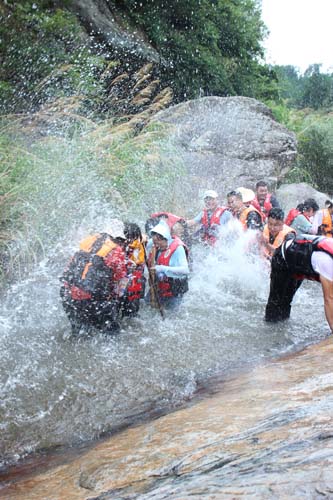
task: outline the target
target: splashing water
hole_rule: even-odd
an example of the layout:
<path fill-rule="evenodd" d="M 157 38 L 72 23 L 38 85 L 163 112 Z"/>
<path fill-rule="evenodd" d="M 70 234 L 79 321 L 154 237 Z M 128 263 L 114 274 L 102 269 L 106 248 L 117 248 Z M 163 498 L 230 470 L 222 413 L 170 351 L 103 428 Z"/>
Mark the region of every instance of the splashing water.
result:
<path fill-rule="evenodd" d="M 236 224 L 231 237 L 223 233 L 215 249 L 194 248 L 192 253 L 193 267 L 189 290 L 179 311 L 166 314 L 168 318 L 163 322 L 157 312 L 143 305 L 139 317 L 126 320 L 119 335 L 112 337 L 99 334 L 73 340 L 69 335 L 69 324 L 60 304 L 58 277 L 62 270 L 65 255 L 70 256 L 74 240 L 56 245 L 28 277 L 10 288 L 0 307 L 1 346 L 0 359 L 0 385 L 1 447 L 2 465 L 14 462 L 26 454 L 42 448 L 73 444 L 94 438 L 102 433 L 113 429 L 154 408 L 169 408 L 192 396 L 201 382 L 214 375 L 224 375 L 324 337 L 326 333 L 320 287 L 312 282 L 302 286 L 295 299 L 290 321 L 277 325 L 266 324 L 262 319 L 269 286 L 269 270 L 263 261 L 247 252 L 253 233 L 240 233 Z M 75 235 L 77 240 L 84 234 L 82 226 Z M 309 315 L 309 303 L 313 309 Z"/>

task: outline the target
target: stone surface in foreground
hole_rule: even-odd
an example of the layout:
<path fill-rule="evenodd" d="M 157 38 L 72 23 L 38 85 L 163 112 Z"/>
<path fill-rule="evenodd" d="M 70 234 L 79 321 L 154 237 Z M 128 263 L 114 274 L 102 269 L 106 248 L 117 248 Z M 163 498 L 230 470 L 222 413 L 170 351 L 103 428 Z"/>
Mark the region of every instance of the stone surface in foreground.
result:
<path fill-rule="evenodd" d="M 286 498 L 333 498 L 333 378 L 332 367 L 333 343 L 331 338 L 318 345 L 308 348 L 303 352 L 258 368 L 225 383 L 221 392 L 188 408 L 180 410 L 147 424 L 129 429 L 96 446 L 68 463 L 18 481 L 0 489 L 0 497 L 8 499 L 70 500 L 75 499 L 185 499 L 194 496 L 198 498 Z"/>

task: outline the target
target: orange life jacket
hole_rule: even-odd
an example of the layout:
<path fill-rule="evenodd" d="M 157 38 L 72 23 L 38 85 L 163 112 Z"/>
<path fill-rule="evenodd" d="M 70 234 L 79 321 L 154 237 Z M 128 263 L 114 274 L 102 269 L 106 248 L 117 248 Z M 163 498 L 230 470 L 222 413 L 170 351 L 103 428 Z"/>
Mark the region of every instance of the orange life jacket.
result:
<path fill-rule="evenodd" d="M 286 235 L 291 232 L 295 233 L 294 229 L 293 229 L 288 226 L 284 224 L 282 229 L 276 236 L 272 244 L 273 248 L 275 249 L 279 247 L 282 244 L 285 239 Z M 269 230 L 268 229 L 268 225 L 266 224 L 263 230 L 263 238 L 267 241 L 269 242 L 270 236 Z M 263 247 L 263 252 L 265 257 L 270 258 L 272 255 L 266 247 Z"/>
<path fill-rule="evenodd" d="M 262 217 L 260 211 L 259 211 L 254 207 L 250 205 L 251 206 L 246 207 L 240 214 L 239 216 L 239 220 L 243 226 L 244 229 L 247 230 L 247 220 L 249 213 L 255 211 L 260 215 L 262 221 Z"/>
<path fill-rule="evenodd" d="M 332 217 L 328 209 L 322 209 L 323 216 L 322 221 L 322 223 L 320 227 L 320 234 L 324 235 L 324 236 L 332 238 L 333 234 L 332 233 Z"/>
<path fill-rule="evenodd" d="M 71 298 L 74 300 L 84 300 L 91 299 L 95 296 L 104 297 L 110 296 L 112 287 L 112 271 L 103 261 L 117 246 L 108 235 L 94 234 L 96 235 L 89 236 L 80 243 L 79 251 L 75 253 L 64 274 L 63 278 L 68 287 L 70 287 Z"/>

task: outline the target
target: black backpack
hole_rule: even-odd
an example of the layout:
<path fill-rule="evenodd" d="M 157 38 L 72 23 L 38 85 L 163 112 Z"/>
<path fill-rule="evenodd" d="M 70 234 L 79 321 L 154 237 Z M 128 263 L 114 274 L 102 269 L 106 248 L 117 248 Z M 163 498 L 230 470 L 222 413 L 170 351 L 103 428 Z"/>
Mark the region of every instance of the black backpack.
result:
<path fill-rule="evenodd" d="M 102 247 L 105 241 L 109 236 L 108 234 L 104 233 L 97 238 L 89 252 L 82 250 L 77 251 L 74 255 L 67 268 L 64 272 L 61 281 L 66 282 L 72 286 L 76 286 L 91 294 L 93 299 L 99 300 L 107 297 L 111 294 L 112 288 L 112 270 L 104 263 L 104 258 L 96 254 Z"/>

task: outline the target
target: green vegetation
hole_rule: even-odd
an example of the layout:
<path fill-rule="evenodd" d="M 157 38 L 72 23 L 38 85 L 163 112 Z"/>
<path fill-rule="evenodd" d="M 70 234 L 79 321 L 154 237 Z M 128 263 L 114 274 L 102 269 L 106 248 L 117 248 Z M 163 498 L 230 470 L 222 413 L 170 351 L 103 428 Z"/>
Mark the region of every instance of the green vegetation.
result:
<path fill-rule="evenodd" d="M 99 77 L 105 64 L 105 59 L 97 53 L 93 53 L 84 38 L 82 29 L 76 17 L 65 10 L 49 8 L 53 2 L 41 1 L 23 1 L 21 2 L 10 2 L 0 10 L 0 113 L 31 111 L 35 111 L 44 103 L 51 99 L 79 94 L 85 98 L 85 106 L 89 108 L 95 99 L 101 98 L 104 89 Z"/>
<path fill-rule="evenodd" d="M 3 122 L 0 132 L 0 189 L 3 194 L 0 198 L 0 241 L 1 267 L 3 273 L 19 272 L 30 267 L 43 252 L 45 248 L 49 249 L 63 238 L 67 238 L 73 228 L 84 227 L 93 230 L 101 222 L 96 214 L 100 214 L 103 221 L 106 213 L 116 216 L 129 217 L 139 214 L 137 207 L 141 207 L 143 217 L 157 205 L 162 191 L 165 205 L 171 208 L 174 202 L 174 193 L 169 185 L 183 175 L 181 162 L 175 167 L 175 160 L 161 162 L 160 153 L 168 148 L 164 131 L 154 126 L 147 127 L 139 134 L 127 124 L 117 126 L 107 125 L 81 126 L 74 135 L 41 139 L 27 144 L 27 136 L 22 133 L 22 125 L 7 123 L 7 127 Z M 173 159 L 172 152 L 168 151 Z"/>
<path fill-rule="evenodd" d="M 298 157 L 294 168 L 289 172 L 286 181 L 291 182 L 308 182 L 321 191 L 333 194 L 333 74 L 322 74 L 320 64 L 313 64 L 305 71 L 304 75 L 300 75 L 294 66 L 276 66 L 271 70 L 276 73 L 279 91 L 279 100 L 266 102 L 271 108 L 276 119 L 295 132 L 298 140 Z"/>
<path fill-rule="evenodd" d="M 73 222 L 89 226 L 90 221 L 81 215 L 90 213 L 89 207 L 99 199 L 100 211 L 131 216 L 130 206 L 141 206 L 143 214 L 154 208 L 161 193 L 165 207 L 177 209 L 179 194 L 172 190 L 182 172 L 182 165 L 171 164 L 176 156 L 170 153 L 170 166 L 166 160 L 161 164 L 159 150 L 168 147 L 164 139 L 165 131 L 147 125 L 152 114 L 170 103 L 173 90 L 175 102 L 206 95 L 228 96 L 239 95 L 254 97 L 266 103 L 279 121 L 297 134 L 299 146 L 298 161 L 287 177 L 289 182 L 307 181 L 322 191 L 333 193 L 333 75 L 323 74 L 319 65 L 313 65 L 301 76 L 293 66 L 268 67 L 262 63 L 263 52 L 262 45 L 266 30 L 260 17 L 260 6 L 258 0 L 172 0 L 165 2 L 146 0 L 114 0 L 112 4 L 125 25 L 142 31 L 161 57 L 163 65 L 148 65 L 142 72 L 142 60 L 133 53 L 115 57 L 112 48 L 88 37 L 78 19 L 68 9 L 72 0 L 8 0 L 0 5 L 0 270 L 28 265 L 36 259 L 46 244 L 51 245 L 65 234 Z M 145 114 L 150 103 L 154 109 Z"/>
<path fill-rule="evenodd" d="M 159 2 L 128 0 L 116 0 L 115 4 L 125 12 L 130 19 L 143 28 L 153 46 L 159 51 L 166 64 L 161 76 L 165 82 L 173 88 L 179 100 L 206 95 L 226 96 L 231 95 L 242 95 L 260 98 L 267 93 L 274 95 L 275 90 L 270 83 L 269 69 L 260 63 L 263 53 L 261 43 L 265 34 L 265 28 L 260 16 L 260 10 L 255 0 L 173 0 L 166 2 Z"/>

